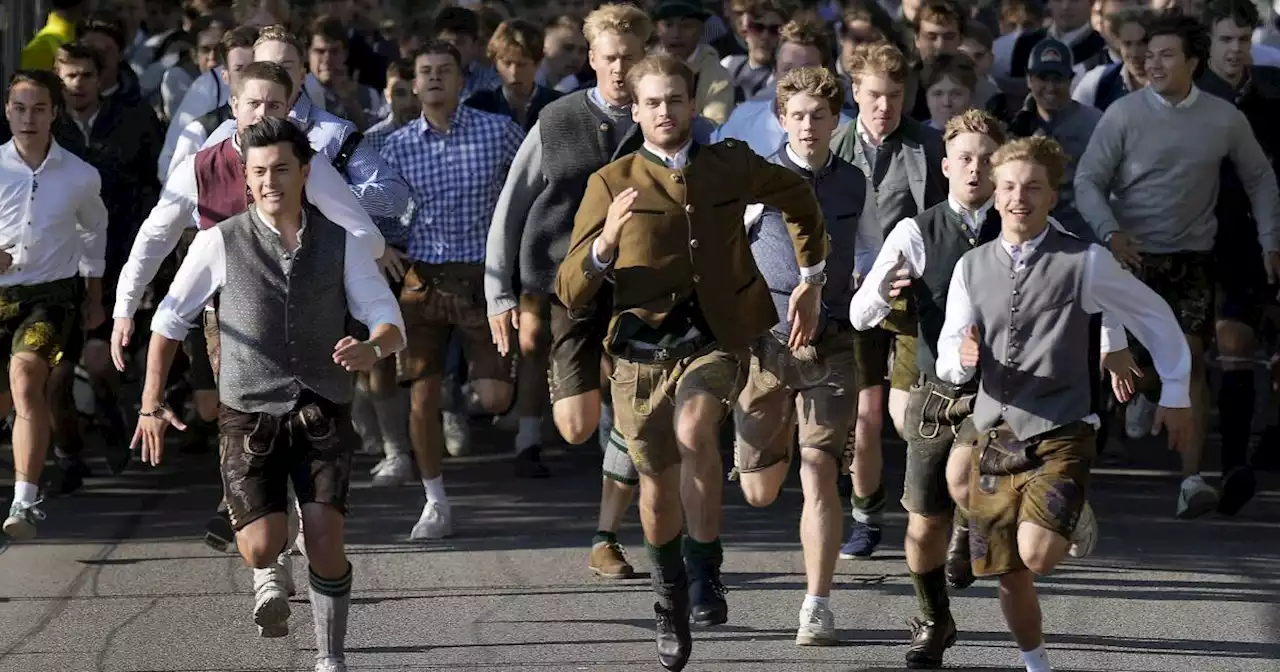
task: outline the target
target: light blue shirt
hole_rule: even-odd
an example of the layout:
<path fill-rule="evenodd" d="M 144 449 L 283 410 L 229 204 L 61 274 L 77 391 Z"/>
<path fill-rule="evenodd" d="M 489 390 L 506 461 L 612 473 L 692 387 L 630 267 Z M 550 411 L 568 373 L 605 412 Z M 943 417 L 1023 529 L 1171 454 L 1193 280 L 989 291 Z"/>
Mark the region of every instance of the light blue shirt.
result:
<path fill-rule="evenodd" d="M 765 96 L 743 102 L 735 108 L 724 125 L 720 126 L 712 137 L 715 142 L 730 138 L 746 142 L 755 153 L 763 157 L 773 156 L 786 141 L 786 134 L 774 111 L 776 91 Z M 849 122 L 852 118 L 841 112 L 839 126 Z"/>

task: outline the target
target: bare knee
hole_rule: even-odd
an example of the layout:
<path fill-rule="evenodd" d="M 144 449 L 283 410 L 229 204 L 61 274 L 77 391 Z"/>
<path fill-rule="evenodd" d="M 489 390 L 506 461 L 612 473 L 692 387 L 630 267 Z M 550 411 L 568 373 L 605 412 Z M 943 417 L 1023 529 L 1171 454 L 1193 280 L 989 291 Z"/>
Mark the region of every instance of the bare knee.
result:
<path fill-rule="evenodd" d="M 253 522 L 236 534 L 236 546 L 244 560 L 252 567 L 260 569 L 268 567 L 276 563 L 284 548 L 287 527 L 285 521 L 284 514 L 271 514 L 271 515 Z"/>
<path fill-rule="evenodd" d="M 514 387 L 511 383 L 505 381 L 491 380 L 476 380 L 471 382 L 479 405 L 485 413 L 492 415 L 500 415 L 509 410 L 513 399 Z"/>
<path fill-rule="evenodd" d="M 13 355 L 10 366 L 10 385 L 16 410 L 21 415 L 30 415 L 43 410 L 47 405 L 45 394 L 45 387 L 50 375 L 50 367 L 47 361 L 33 353 L 26 352 Z"/>
<path fill-rule="evenodd" d="M 518 337 L 521 355 L 526 358 L 535 358 L 542 354 L 541 344 L 543 340 L 544 328 L 540 319 L 526 319 L 529 315 L 522 315 L 521 324 Z"/>
<path fill-rule="evenodd" d="M 1060 559 L 1056 557 L 1046 549 L 1038 548 L 1032 549 L 1021 549 L 1020 554 L 1023 563 L 1030 572 L 1040 576 L 1047 575 L 1053 571 Z"/>
<path fill-rule="evenodd" d="M 201 420 L 208 422 L 212 422 L 218 418 L 218 395 L 216 390 L 198 390 L 193 393 L 197 412 Z"/>
<path fill-rule="evenodd" d="M 971 465 L 971 449 L 967 447 L 957 447 L 951 451 L 946 468 L 946 478 L 948 491 L 953 500 L 963 506 L 967 506 L 969 481 Z"/>
<path fill-rule="evenodd" d="M 777 499 L 780 488 L 775 479 L 768 478 L 761 471 L 747 474 L 739 474 L 739 482 L 744 498 L 750 506 L 758 508 L 769 506 Z"/>
<path fill-rule="evenodd" d="M 1229 357 L 1253 357 L 1256 349 L 1256 340 L 1253 329 L 1246 324 L 1231 320 L 1222 320 L 1217 323 L 1216 332 L 1216 341 L 1220 356 Z M 1223 362 L 1224 368 L 1228 368 L 1228 362 Z M 1253 362 L 1247 362 L 1246 366 L 1251 367 Z"/>
<path fill-rule="evenodd" d="M 558 431 L 569 444 L 578 445 L 584 443 L 594 436 L 600 420 L 599 393 L 586 393 L 559 400 L 553 406 L 553 415 Z"/>
<path fill-rule="evenodd" d="M 679 413 L 676 422 L 676 437 L 682 451 L 686 451 L 686 457 L 691 457 L 688 452 L 696 452 L 704 450 L 715 450 L 718 437 L 718 427 L 716 423 L 710 421 L 699 404 L 699 408 L 686 408 L 685 412 Z"/>

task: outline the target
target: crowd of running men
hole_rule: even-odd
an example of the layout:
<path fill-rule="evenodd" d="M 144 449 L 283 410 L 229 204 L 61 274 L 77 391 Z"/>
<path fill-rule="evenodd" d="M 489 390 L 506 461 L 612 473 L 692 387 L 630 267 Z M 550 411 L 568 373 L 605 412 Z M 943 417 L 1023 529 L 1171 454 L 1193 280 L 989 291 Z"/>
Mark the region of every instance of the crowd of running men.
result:
<path fill-rule="evenodd" d="M 806 579 L 796 645 L 837 645 L 831 590 L 838 559 L 871 558 L 880 542 L 886 501 L 881 441 L 885 411 L 905 444 L 906 561 L 921 611 L 907 633 L 906 667 L 938 668 L 959 634 L 947 597 L 983 576 L 998 578 L 1000 604 L 1028 672 L 1048 671 L 1034 578 L 1093 550 L 1099 524 L 1088 501 L 1090 472 L 1117 419 L 1130 437 L 1163 433 L 1183 466 L 1172 515 L 1237 514 L 1255 492 L 1254 470 L 1276 468 L 1280 431 L 1255 415 L 1258 367 L 1272 369 L 1280 260 L 1280 53 L 1275 16 L 1247 0 L 902 1 L 666 0 L 629 4 L 476 2 L 395 16 L 379 1 L 52 0 L 48 23 L 31 39 L 7 88 L 0 162 L 0 339 L 6 346 L 16 485 L 4 532 L 18 542 L 36 537 L 43 497 L 73 493 L 92 475 L 83 458 L 85 429 L 98 431 L 111 473 L 165 458 L 167 427 L 180 429 L 182 451 L 219 450 L 224 501 L 211 503 L 205 542 L 239 552 L 254 572 L 253 619 L 263 637 L 287 636 L 293 548 L 306 556 L 319 671 L 341 670 L 353 575 L 342 544 L 354 452 L 381 455 L 371 477 L 378 488 L 421 482 L 426 500 L 410 540 L 441 540 L 455 530 L 441 462 L 469 451 L 471 417 L 511 417 L 515 476 L 544 479 L 544 416 L 568 444 L 598 442 L 603 454 L 599 521 L 586 558 L 589 570 L 611 581 L 636 576 L 617 534 L 636 493 L 654 591 L 658 661 L 668 670 L 684 669 L 692 651 L 691 629 L 729 622 L 721 545 L 723 484 L 736 481 L 750 506 L 770 505 L 797 461 L 805 501 L 799 523 Z M 1216 406 L 1223 478 L 1214 485 L 1201 476 L 1211 411 Z M 1211 394 L 1207 364 L 1221 369 Z"/>

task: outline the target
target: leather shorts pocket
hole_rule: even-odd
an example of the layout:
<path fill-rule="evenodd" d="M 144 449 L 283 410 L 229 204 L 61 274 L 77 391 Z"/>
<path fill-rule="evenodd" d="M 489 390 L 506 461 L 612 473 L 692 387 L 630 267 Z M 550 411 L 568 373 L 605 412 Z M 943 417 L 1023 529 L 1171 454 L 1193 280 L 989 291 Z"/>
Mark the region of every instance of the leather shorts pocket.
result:
<path fill-rule="evenodd" d="M 297 411 L 297 421 L 306 437 L 311 450 L 326 458 L 340 452 L 340 442 L 337 429 L 337 420 L 329 414 L 325 413 L 318 404 L 308 404 Z"/>

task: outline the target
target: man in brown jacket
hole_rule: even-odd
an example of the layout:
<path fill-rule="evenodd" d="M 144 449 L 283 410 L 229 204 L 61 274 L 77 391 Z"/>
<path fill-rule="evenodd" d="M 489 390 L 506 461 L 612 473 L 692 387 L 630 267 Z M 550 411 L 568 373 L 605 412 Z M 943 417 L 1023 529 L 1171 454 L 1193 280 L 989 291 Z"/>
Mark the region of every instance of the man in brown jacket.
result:
<path fill-rule="evenodd" d="M 749 248 L 742 216 L 746 205 L 758 202 L 781 210 L 794 244 L 803 279 L 790 298 L 791 348 L 805 346 L 816 331 L 827 245 L 820 207 L 806 181 L 787 169 L 766 162 L 737 140 L 702 147 L 691 142 L 690 129 L 694 116 L 694 77 L 686 64 L 665 55 L 649 57 L 635 66 L 626 77 L 633 93 L 633 115 L 644 134 L 644 148 L 593 173 L 577 214 L 570 249 L 557 274 L 557 295 L 570 312 L 585 310 L 607 280 L 613 282 L 613 315 L 603 345 L 616 360 L 612 383 L 616 428 L 625 439 L 640 476 L 642 523 L 659 601 L 656 605 L 658 659 L 667 670 L 682 670 L 690 655 L 690 592 L 694 601 L 693 621 L 707 626 L 728 620 L 719 573 L 722 556 L 719 539 L 723 469 L 718 454 L 719 426 L 740 389 L 742 363 L 749 343 L 776 323 L 778 315 Z M 688 515 L 687 569 L 681 547 L 682 512 Z"/>

